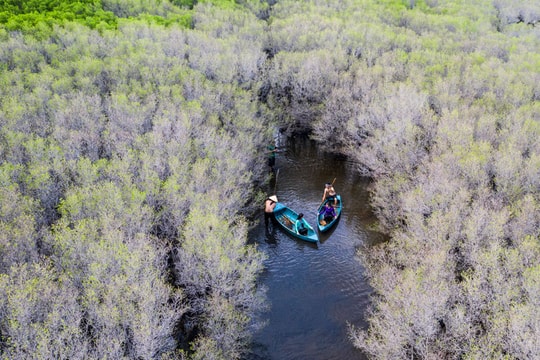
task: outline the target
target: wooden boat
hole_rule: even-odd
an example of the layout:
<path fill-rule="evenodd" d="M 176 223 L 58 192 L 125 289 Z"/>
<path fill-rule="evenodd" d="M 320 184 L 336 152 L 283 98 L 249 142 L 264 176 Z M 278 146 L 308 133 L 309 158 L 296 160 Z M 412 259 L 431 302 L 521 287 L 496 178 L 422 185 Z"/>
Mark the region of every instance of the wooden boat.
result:
<path fill-rule="evenodd" d="M 286 232 L 293 236 L 306 241 L 310 242 L 315 243 L 319 241 L 317 233 L 310 224 L 306 221 L 308 229 L 308 233 L 305 235 L 299 234 L 295 229 L 295 225 L 298 214 L 290 208 L 279 202 L 278 202 L 274 209 L 274 216 L 276 220 Z"/>
<path fill-rule="evenodd" d="M 341 197 L 340 195 L 336 195 L 338 202 L 337 200 L 337 205 L 335 209 L 336 215 L 336 217 L 331 222 L 327 223 L 325 222 L 322 214 L 319 214 L 320 213 L 322 209 L 329 200 L 325 200 L 323 204 L 320 205 L 318 210 L 317 213 L 318 214 L 317 218 L 317 225 L 320 232 L 325 232 L 335 225 L 340 217 L 342 210 L 342 204 Z"/>

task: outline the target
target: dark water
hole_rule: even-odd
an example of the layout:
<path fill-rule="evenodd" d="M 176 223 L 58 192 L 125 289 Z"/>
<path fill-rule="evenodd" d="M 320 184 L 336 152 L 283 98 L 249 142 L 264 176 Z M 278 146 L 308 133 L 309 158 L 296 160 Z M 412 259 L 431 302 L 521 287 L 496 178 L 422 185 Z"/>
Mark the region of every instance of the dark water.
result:
<path fill-rule="evenodd" d="M 277 175 L 276 194 L 279 200 L 297 212 L 303 212 L 309 223 L 316 228 L 316 210 L 321 201 L 325 182 L 333 182 L 337 192 L 341 194 L 344 208 L 337 226 L 326 234 L 319 234 L 320 244 L 312 244 L 289 236 L 276 225 L 272 226 L 266 232 L 262 213 L 260 225 L 250 233 L 250 241 L 258 244 L 260 250 L 267 254 L 266 269 L 261 281 L 268 289 L 268 297 L 271 308 L 261 317 L 269 323 L 255 335 L 249 360 L 292 360 L 366 359 L 365 355 L 353 347 L 347 336 L 347 322 L 366 329 L 364 316 L 371 290 L 363 275 L 363 266 L 355 255 L 357 247 L 381 241 L 382 235 L 369 230 L 375 220 L 368 203 L 367 180 L 355 174 L 354 164 L 318 150 L 314 143 L 304 138 L 287 139 L 280 139 L 287 150 L 278 154 L 276 163 Z M 269 193 L 273 192 L 274 184 L 270 184 Z"/>

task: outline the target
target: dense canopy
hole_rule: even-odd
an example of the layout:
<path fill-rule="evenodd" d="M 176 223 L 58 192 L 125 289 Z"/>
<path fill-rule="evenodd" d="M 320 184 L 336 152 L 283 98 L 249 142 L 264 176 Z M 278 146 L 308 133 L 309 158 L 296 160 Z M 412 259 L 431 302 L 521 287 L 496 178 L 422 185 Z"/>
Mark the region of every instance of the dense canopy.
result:
<path fill-rule="evenodd" d="M 0 357 L 12 359 L 165 358 L 240 359 L 248 352 L 250 335 L 260 326 L 255 315 L 267 306 L 264 289 L 257 281 L 265 256 L 247 242 L 248 230 L 259 211 L 269 178 L 264 150 L 276 127 L 288 134 L 302 131 L 330 151 L 341 153 L 358 163 L 358 172 L 373 179 L 371 202 L 388 242 L 358 250 L 374 292 L 365 329 L 350 323 L 349 339 L 372 359 L 433 359 L 540 358 L 540 142 L 540 2 L 519 0 L 425 0 L 209 1 L 160 0 L 0 1 Z"/>

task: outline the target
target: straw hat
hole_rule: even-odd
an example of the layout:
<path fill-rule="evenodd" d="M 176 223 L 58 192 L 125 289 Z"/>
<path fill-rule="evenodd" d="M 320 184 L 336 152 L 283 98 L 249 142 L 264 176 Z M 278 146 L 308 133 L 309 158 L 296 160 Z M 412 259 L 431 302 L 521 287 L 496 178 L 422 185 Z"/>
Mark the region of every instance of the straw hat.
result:
<path fill-rule="evenodd" d="M 277 196 L 273 195 L 268 198 L 274 202 L 278 202 Z"/>

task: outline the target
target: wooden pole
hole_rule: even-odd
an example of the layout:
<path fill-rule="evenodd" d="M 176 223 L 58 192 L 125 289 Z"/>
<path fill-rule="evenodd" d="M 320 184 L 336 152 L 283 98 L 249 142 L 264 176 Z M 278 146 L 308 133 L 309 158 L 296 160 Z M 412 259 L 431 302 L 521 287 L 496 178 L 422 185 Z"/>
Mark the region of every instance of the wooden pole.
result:
<path fill-rule="evenodd" d="M 274 194 L 275 196 L 277 186 L 279 171 L 281 169 L 278 169 L 276 173 L 276 176 L 274 190 Z"/>

